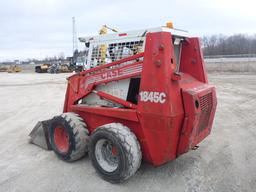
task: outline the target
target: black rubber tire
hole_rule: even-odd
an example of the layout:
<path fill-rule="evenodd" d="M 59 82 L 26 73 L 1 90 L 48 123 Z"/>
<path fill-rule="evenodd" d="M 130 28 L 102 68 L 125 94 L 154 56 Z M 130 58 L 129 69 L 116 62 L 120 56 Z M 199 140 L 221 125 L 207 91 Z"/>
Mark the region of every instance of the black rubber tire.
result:
<path fill-rule="evenodd" d="M 68 113 L 64 113 L 60 116 L 56 116 L 51 120 L 49 128 L 49 133 L 50 143 L 53 150 L 57 156 L 61 159 L 65 161 L 70 162 L 77 160 L 83 157 L 88 151 L 89 139 L 87 127 L 83 120 L 79 115 L 75 113 L 70 112 Z M 68 134 L 69 138 L 69 147 L 67 152 L 65 153 L 60 152 L 57 148 L 54 142 L 54 131 L 57 126 L 61 126 L 65 129 Z"/>
<path fill-rule="evenodd" d="M 111 123 L 98 128 L 96 130 L 91 136 L 90 140 L 89 149 L 89 154 L 92 164 L 96 170 L 97 173 L 105 180 L 112 183 L 120 183 L 126 180 L 133 175 L 134 175 L 139 168 L 141 163 L 142 153 L 141 155 L 140 145 L 136 138 L 136 136 L 131 132 L 129 128 L 119 123 Z M 102 139 L 110 141 L 117 148 L 118 158 L 118 165 L 116 169 L 112 172 L 108 172 L 102 168 L 97 159 L 95 153 L 95 149 L 97 142 Z"/>

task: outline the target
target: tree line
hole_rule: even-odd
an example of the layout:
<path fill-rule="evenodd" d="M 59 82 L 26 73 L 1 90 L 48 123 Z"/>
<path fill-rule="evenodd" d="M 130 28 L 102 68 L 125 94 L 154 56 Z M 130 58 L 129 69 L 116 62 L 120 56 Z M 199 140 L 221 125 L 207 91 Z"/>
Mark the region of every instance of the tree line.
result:
<path fill-rule="evenodd" d="M 218 35 L 204 36 L 201 40 L 203 48 L 204 54 L 205 56 L 224 55 L 228 55 L 247 54 L 256 54 L 256 34 L 252 35 L 238 34 L 230 36 L 226 36 L 221 34 Z"/>

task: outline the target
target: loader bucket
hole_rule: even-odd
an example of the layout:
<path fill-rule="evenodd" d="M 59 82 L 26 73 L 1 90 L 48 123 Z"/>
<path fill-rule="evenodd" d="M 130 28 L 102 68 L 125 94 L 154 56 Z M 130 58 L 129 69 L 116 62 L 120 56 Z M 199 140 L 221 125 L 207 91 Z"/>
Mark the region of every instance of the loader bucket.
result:
<path fill-rule="evenodd" d="M 47 150 L 51 150 L 51 146 L 49 140 L 49 130 L 48 132 L 49 125 L 51 120 L 46 120 L 44 121 L 39 121 L 33 129 L 29 135 L 31 137 L 30 139 L 30 143 L 34 144 L 42 148 Z"/>

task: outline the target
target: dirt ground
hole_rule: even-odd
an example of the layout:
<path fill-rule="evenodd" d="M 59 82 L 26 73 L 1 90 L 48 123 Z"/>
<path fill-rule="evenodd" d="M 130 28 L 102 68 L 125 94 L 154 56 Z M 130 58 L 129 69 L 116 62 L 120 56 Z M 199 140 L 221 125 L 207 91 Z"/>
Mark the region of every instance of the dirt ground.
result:
<path fill-rule="evenodd" d="M 218 105 L 214 125 L 211 135 L 201 143 L 198 149 L 181 156 L 177 159 L 160 167 L 156 168 L 144 163 L 135 176 L 123 184 L 114 185 L 100 179 L 92 166 L 88 157 L 73 163 L 67 163 L 56 158 L 53 152 L 46 151 L 28 143 L 28 135 L 37 121 L 47 119 L 62 112 L 66 84 L 65 77 L 69 74 L 33 74 L 26 73 L 14 74 L 0 73 L 0 188 L 0 192 L 18 191 L 25 192 L 38 192 L 55 191 L 59 192 L 94 191 L 134 191 L 172 191 L 176 192 L 183 191 L 187 192 L 208 191 L 224 192 L 231 191 L 256 191 L 256 123 L 255 119 L 256 105 L 256 74 L 211 74 L 209 78 L 211 83 L 217 85 Z"/>

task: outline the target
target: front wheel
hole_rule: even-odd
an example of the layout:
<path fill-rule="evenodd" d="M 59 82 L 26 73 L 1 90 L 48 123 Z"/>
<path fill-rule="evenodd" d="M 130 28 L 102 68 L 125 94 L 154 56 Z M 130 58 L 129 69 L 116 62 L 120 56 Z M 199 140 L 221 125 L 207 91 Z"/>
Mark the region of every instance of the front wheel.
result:
<path fill-rule="evenodd" d="M 91 159 L 93 165 L 99 175 L 104 179 L 112 183 L 119 183 L 124 181 L 136 173 L 136 172 L 140 166 L 142 157 L 139 143 L 137 140 L 135 135 L 131 132 L 129 128 L 121 124 L 117 123 L 112 123 L 99 128 L 92 134 L 89 147 L 89 155 Z"/>
<path fill-rule="evenodd" d="M 70 113 L 63 113 L 63 114 L 59 116 L 55 116 L 51 121 L 49 128 L 50 143 L 53 150 L 58 157 L 63 160 L 69 162 L 77 160 L 84 156 L 88 150 L 88 146 L 89 140 L 88 131 L 86 125 L 83 120 L 78 114 L 69 112 Z"/>

